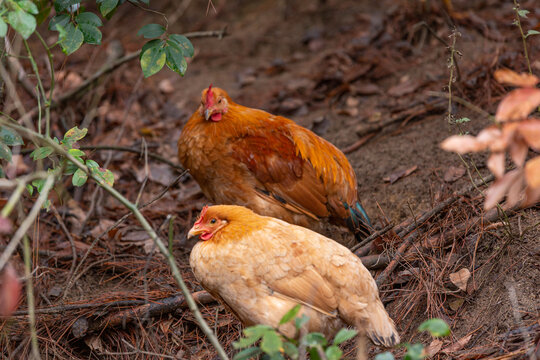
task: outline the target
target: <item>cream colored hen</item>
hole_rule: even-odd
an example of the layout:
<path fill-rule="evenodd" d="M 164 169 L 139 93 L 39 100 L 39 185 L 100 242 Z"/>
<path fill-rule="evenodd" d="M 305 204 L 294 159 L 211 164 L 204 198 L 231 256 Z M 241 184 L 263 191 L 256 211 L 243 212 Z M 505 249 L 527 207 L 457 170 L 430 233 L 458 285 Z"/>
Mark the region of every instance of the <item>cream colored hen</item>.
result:
<path fill-rule="evenodd" d="M 331 337 L 340 329 L 348 325 L 354 326 L 359 331 L 359 358 L 365 358 L 366 354 L 363 339 L 369 337 L 374 344 L 388 347 L 399 343 L 399 336 L 379 297 L 374 279 L 358 258 L 343 246 L 311 230 L 273 218 L 260 216 L 245 207 L 222 205 L 204 208 L 199 218 L 189 232 L 188 237 L 199 236 L 200 240 L 193 248 L 190 258 L 190 264 L 197 279 L 205 289 L 220 301 L 246 325 L 263 324 L 277 327 L 284 314 L 297 304 L 303 305 L 301 312 L 310 317 L 305 329 L 310 332 L 317 331 Z M 295 337 L 295 327 L 288 323 L 278 329 L 288 337 Z"/>

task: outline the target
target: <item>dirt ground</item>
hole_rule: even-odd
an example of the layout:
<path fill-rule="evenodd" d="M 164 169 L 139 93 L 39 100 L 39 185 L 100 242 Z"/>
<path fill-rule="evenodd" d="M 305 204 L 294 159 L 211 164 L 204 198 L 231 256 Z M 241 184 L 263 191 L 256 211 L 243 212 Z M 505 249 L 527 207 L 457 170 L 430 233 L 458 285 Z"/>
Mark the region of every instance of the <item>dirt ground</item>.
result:
<path fill-rule="evenodd" d="M 450 17 L 443 1 L 235 1 L 215 2 L 207 13 L 207 2 L 192 2 L 171 26 L 173 33 L 227 28 L 228 36 L 221 38 L 194 39 L 195 54 L 183 79 L 167 70 L 143 80 L 137 60 L 129 62 L 102 79 L 97 87 L 53 112 L 53 131 L 58 137 L 72 126 L 84 124 L 90 129 L 84 146 L 111 145 L 142 149 L 143 139 L 149 151 L 176 162 L 176 142 L 185 123 L 198 105 L 201 90 L 212 84 L 226 89 L 235 102 L 287 116 L 318 133 L 345 151 L 357 174 L 361 201 L 378 228 L 415 218 L 430 209 L 488 173 L 483 155 L 459 157 L 441 150 L 438 144 L 449 135 L 465 132 L 475 134 L 492 121 L 487 116 L 455 101 L 459 97 L 493 115 L 500 100 L 509 90 L 494 81 L 493 70 L 503 67 L 527 71 L 519 30 L 512 23 L 514 17 L 512 1 L 452 1 L 455 13 Z M 413 245 L 421 250 L 399 261 L 398 267 L 380 287 L 381 296 L 404 341 L 428 344 L 435 358 L 476 359 L 530 359 L 534 352 L 540 357 L 540 214 L 538 206 L 512 212 L 491 223 L 482 221 L 482 188 L 471 191 L 426 221 Z M 179 293 L 166 264 L 133 217 L 102 236 L 76 273 L 74 285 L 66 291 L 72 260 L 68 239 L 52 214 L 43 213 L 35 230 L 36 308 L 61 307 L 56 311 L 36 314 L 39 339 L 45 358 L 72 359 L 133 359 L 160 358 L 213 359 L 217 357 L 187 309 L 180 308 L 157 317 L 128 312 L 147 301 L 153 303 Z M 104 47 L 85 47 L 59 64 L 57 71 L 65 77 L 58 84 L 59 95 L 97 71 L 114 51 L 136 51 L 144 42 L 129 25 L 160 21 L 160 17 L 143 13 L 134 7 L 121 7 L 104 28 Z M 190 272 L 188 260 L 191 245 L 184 235 L 206 201 L 193 180 L 187 175 L 142 212 L 165 239 L 168 235 L 169 216 L 174 216 L 174 253 L 192 292 L 202 290 Z M 74 191 L 66 181 L 68 195 L 58 196 L 57 205 L 77 243 L 78 264 L 96 237 L 127 212 L 118 202 L 90 185 Z M 149 157 L 147 183 L 144 156 L 117 150 L 88 149 L 90 156 L 102 163 L 110 157 L 110 168 L 115 174 L 115 188 L 134 201 L 142 185 L 141 205 L 156 198 L 182 171 Z M 27 316 L 22 312 L 12 322 L 3 322 L 1 342 L 4 358 L 25 358 L 29 351 Z M 242 327 L 225 309 L 213 302 L 202 306 L 203 314 L 230 354 Z M 422 321 L 432 317 L 442 317 L 452 328 L 452 335 L 439 343 L 415 330 Z M 459 77 L 451 84 L 454 98 L 450 105 L 452 119 L 471 119 L 461 125 L 448 120 L 449 47 L 454 23 Z M 532 11 L 522 26 L 540 30 L 540 4 L 533 0 L 521 2 L 521 7 Z M 527 38 L 533 73 L 540 74 L 540 36 Z M 392 258 L 401 240 L 386 235 L 369 253 L 385 252 Z M 454 285 L 448 277 L 464 267 L 472 273 L 464 292 Z M 177 2 L 151 2 L 153 7 L 174 14 Z M 447 241 L 434 247 L 423 246 L 425 239 L 446 237 Z M 127 320 L 107 325 L 116 312 L 126 315 Z M 347 356 L 354 356 L 353 343 L 346 344 Z M 37 60 L 46 72 L 45 57 Z M 371 270 L 375 277 L 385 268 Z M 372 355 L 383 350 L 372 347 Z"/>

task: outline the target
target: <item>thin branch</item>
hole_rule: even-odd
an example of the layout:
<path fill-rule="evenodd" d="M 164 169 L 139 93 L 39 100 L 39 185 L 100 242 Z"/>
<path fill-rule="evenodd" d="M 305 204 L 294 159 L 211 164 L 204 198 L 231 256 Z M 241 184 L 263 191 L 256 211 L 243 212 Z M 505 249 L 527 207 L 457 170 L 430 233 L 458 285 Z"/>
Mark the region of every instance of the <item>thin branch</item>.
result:
<path fill-rule="evenodd" d="M 23 240 L 23 249 L 25 268 L 26 285 L 27 299 L 27 304 L 29 316 L 28 318 L 29 320 L 31 343 L 31 352 L 33 360 L 37 360 L 41 359 L 39 351 L 39 347 L 37 338 L 35 313 L 34 294 L 33 290 L 32 275 L 32 266 L 31 253 L 30 249 L 28 236 L 24 233 Z"/>
<path fill-rule="evenodd" d="M 44 204 L 48 197 L 48 194 L 54 183 L 54 175 L 50 174 L 47 178 L 45 182 L 41 192 L 30 212 L 21 224 L 13 236 L 10 242 L 0 256 L 0 270 L 2 270 L 11 256 L 30 227 L 39 213 L 43 204 Z M 0 119 L 0 123 L 1 121 L 4 119 Z"/>

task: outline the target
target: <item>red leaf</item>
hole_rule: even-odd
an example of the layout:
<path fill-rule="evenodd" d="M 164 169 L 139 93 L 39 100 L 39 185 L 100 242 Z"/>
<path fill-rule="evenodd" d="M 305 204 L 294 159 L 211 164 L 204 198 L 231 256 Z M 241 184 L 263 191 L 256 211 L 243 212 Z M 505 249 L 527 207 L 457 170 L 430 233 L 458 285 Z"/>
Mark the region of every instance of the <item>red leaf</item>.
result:
<path fill-rule="evenodd" d="M 519 125 L 518 130 L 521 135 L 525 140 L 530 147 L 540 152 L 540 119 L 530 118 L 520 122 Z"/>
<path fill-rule="evenodd" d="M 447 151 L 455 152 L 461 154 L 472 152 L 476 152 L 481 151 L 487 148 L 487 144 L 484 144 L 480 142 L 474 137 L 470 135 L 464 135 L 462 136 L 458 135 L 454 135 L 444 140 L 441 144 L 441 148 Z"/>
<path fill-rule="evenodd" d="M 19 302 L 19 298 L 21 293 L 21 284 L 20 284 L 15 271 L 11 264 L 7 264 L 4 269 L 3 273 L 0 277 L 1 281 L 0 290 L 0 316 L 8 316 L 15 311 L 18 306 Z"/>
<path fill-rule="evenodd" d="M 504 175 L 505 169 L 505 153 L 503 152 L 493 152 L 489 157 L 487 161 L 487 166 L 492 173 L 498 178 L 500 178 Z"/>
<path fill-rule="evenodd" d="M 511 70 L 507 69 L 497 69 L 494 74 L 496 81 L 500 83 L 518 87 L 533 87 L 539 82 L 539 78 L 533 75 L 527 73 L 523 73 L 519 74 Z"/>
<path fill-rule="evenodd" d="M 497 122 L 515 121 L 524 119 L 535 109 L 540 105 L 540 89 L 534 88 L 520 88 L 512 91 L 502 100 L 498 107 L 495 117 Z"/>
<path fill-rule="evenodd" d="M 486 194 L 486 199 L 484 205 L 485 209 L 488 210 L 494 207 L 504 196 L 512 184 L 516 181 L 522 176 L 522 171 L 514 170 L 507 173 L 501 178 L 497 180 L 487 189 Z"/>
<path fill-rule="evenodd" d="M 528 187 L 535 188 L 540 188 L 540 155 L 526 162 L 525 171 L 525 176 L 527 183 Z"/>
<path fill-rule="evenodd" d="M 510 155 L 513 161 L 518 167 L 522 167 L 525 161 L 528 151 L 528 147 L 526 143 L 520 138 L 519 138 L 514 141 L 510 143 L 510 145 L 509 149 Z"/>

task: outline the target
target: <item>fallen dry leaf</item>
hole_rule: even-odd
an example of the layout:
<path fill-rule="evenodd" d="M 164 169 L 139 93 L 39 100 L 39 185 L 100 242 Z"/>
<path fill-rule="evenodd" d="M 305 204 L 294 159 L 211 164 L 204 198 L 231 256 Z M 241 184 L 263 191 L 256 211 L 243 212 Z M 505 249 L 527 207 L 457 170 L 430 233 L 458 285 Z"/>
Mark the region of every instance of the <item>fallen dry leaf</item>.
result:
<path fill-rule="evenodd" d="M 459 298 L 449 302 L 449 304 L 450 308 L 454 311 L 457 311 L 463 304 L 465 300 L 463 298 Z"/>
<path fill-rule="evenodd" d="M 98 353 L 102 353 L 104 349 L 103 346 L 102 342 L 99 336 L 97 335 L 92 335 L 90 336 L 85 338 L 84 340 L 87 345 L 92 351 L 96 351 Z"/>
<path fill-rule="evenodd" d="M 468 279 L 469 279 L 471 275 L 469 270 L 465 268 L 462 268 L 462 269 L 456 272 L 449 275 L 451 282 L 463 291 L 466 291 Z"/>
<path fill-rule="evenodd" d="M 509 148 L 510 156 L 513 161 L 518 167 L 522 167 L 525 161 L 528 151 L 528 147 L 526 143 L 521 139 L 520 138 L 516 138 L 510 144 Z"/>
<path fill-rule="evenodd" d="M 96 238 L 102 234 L 115 223 L 114 221 L 107 219 L 104 219 L 100 220 L 98 225 L 91 230 L 90 233 L 94 239 L 95 238 Z"/>
<path fill-rule="evenodd" d="M 170 79 L 164 79 L 159 82 L 158 87 L 161 92 L 165 94 L 169 94 L 173 92 L 175 90 Z"/>
<path fill-rule="evenodd" d="M 532 188 L 540 188 L 540 155 L 526 162 L 525 169 L 525 175 L 526 181 L 528 186 Z"/>
<path fill-rule="evenodd" d="M 444 181 L 450 183 L 454 182 L 463 176 L 466 172 L 466 171 L 465 167 L 461 166 L 450 166 L 445 172 L 443 178 Z"/>
<path fill-rule="evenodd" d="M 515 121 L 524 119 L 535 109 L 540 105 L 540 89 L 534 88 L 522 88 L 511 91 L 500 103 L 495 116 L 497 122 Z"/>
<path fill-rule="evenodd" d="M 520 205 L 523 207 L 528 207 L 537 204 L 540 200 L 540 188 L 537 188 L 527 187 L 525 191 L 525 196 L 522 204 Z"/>
<path fill-rule="evenodd" d="M 425 355 L 429 357 L 433 357 L 435 355 L 441 350 L 443 343 L 442 341 L 438 339 L 434 339 L 424 350 Z"/>
<path fill-rule="evenodd" d="M 9 262 L 5 267 L 0 277 L 1 284 L 0 287 L 0 316 L 8 316 L 12 314 L 17 308 L 19 303 L 19 299 L 21 294 L 21 285 L 17 277 L 15 270 Z"/>
<path fill-rule="evenodd" d="M 453 344 L 449 346 L 442 350 L 443 352 L 448 353 L 452 353 L 461 350 L 470 340 L 472 336 L 472 334 L 471 334 L 462 338 Z"/>
<path fill-rule="evenodd" d="M 519 74 L 509 69 L 497 69 L 494 74 L 496 81 L 500 83 L 518 87 L 534 87 L 540 80 L 539 78 L 534 75 L 526 73 L 521 73 Z"/>
<path fill-rule="evenodd" d="M 394 183 L 398 180 L 411 174 L 415 171 L 416 171 L 418 167 L 419 166 L 415 165 L 407 169 L 404 169 L 398 170 L 394 172 L 388 176 L 382 179 L 386 182 L 390 182 L 390 185 Z"/>
<path fill-rule="evenodd" d="M 0 216 L 0 234 L 7 234 L 11 232 L 12 228 L 12 224 L 10 219 L 5 217 Z"/>
<path fill-rule="evenodd" d="M 389 89 L 387 93 L 391 96 L 396 97 L 398 97 L 409 94 L 417 90 L 421 85 L 418 81 L 414 80 L 408 80 L 394 86 Z"/>

